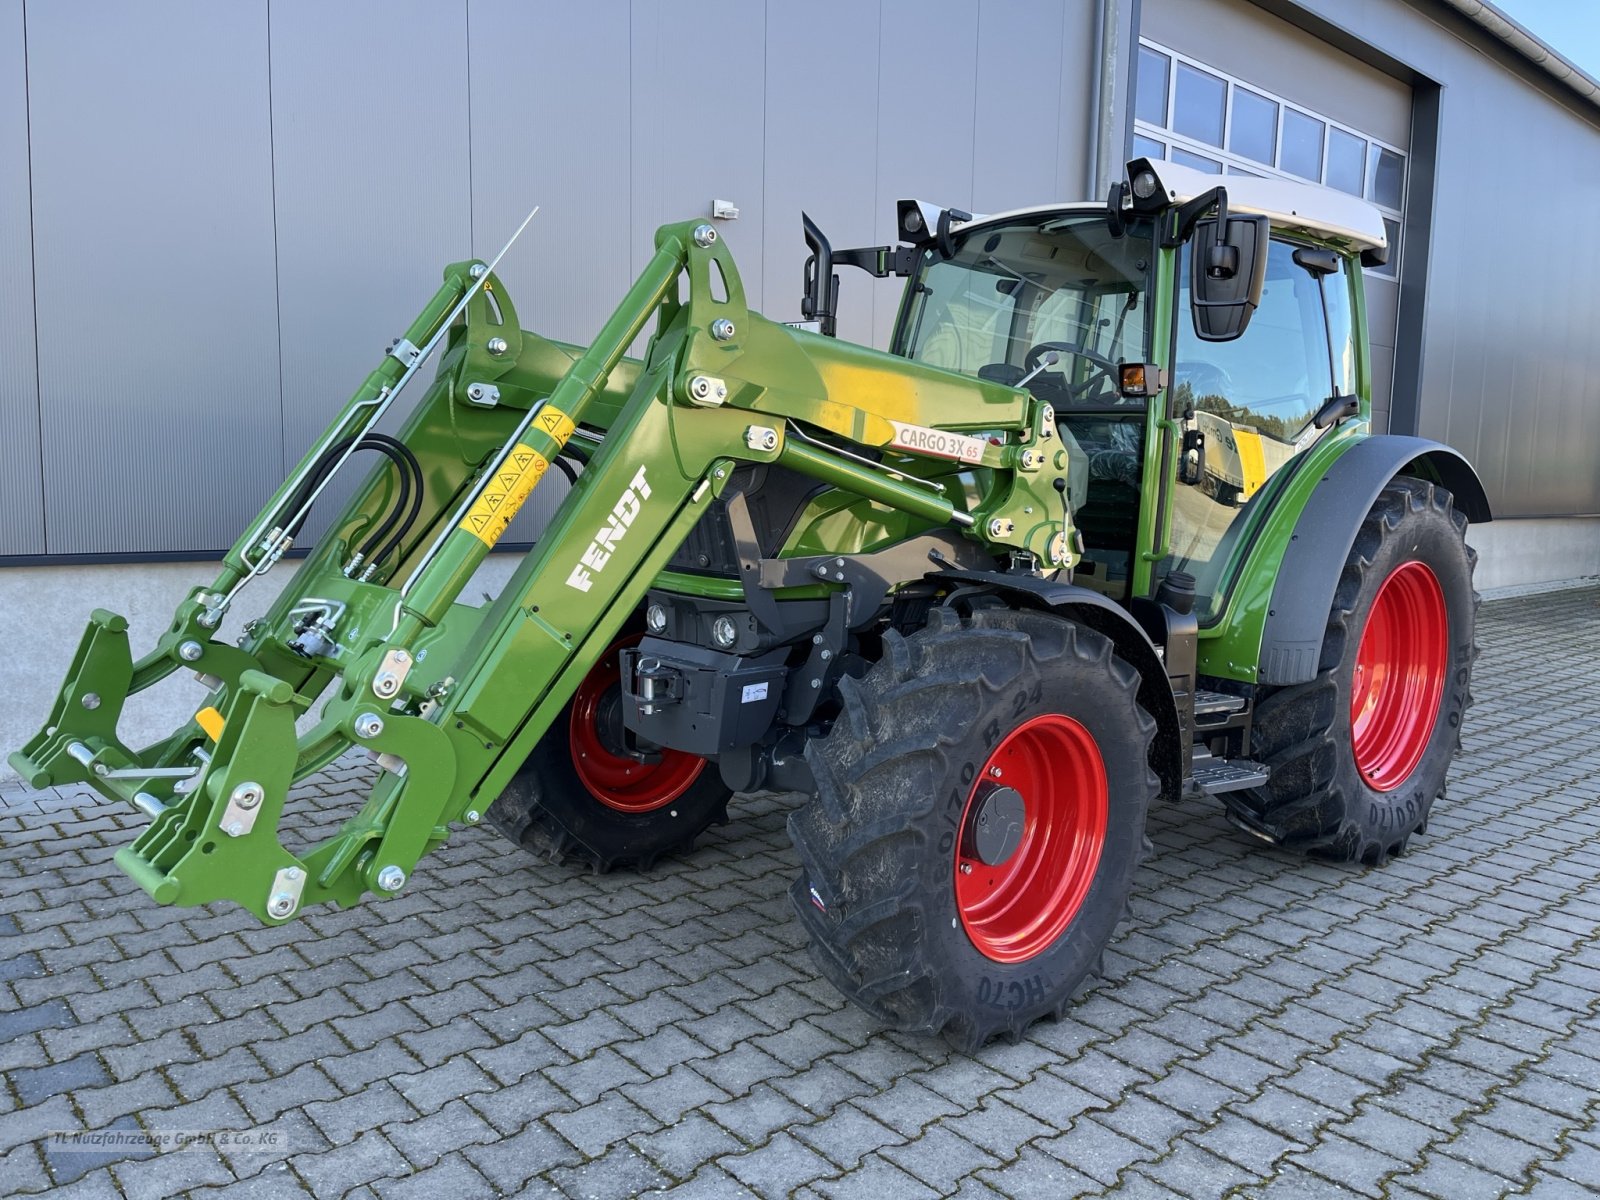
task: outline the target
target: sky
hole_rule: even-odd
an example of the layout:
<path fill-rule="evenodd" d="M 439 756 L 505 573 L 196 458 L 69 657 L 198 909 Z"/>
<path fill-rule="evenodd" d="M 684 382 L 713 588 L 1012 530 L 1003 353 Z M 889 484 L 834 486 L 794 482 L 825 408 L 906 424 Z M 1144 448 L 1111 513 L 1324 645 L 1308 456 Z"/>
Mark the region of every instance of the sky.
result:
<path fill-rule="evenodd" d="M 1593 77 L 1600 78 L 1600 0 L 1488 0 L 1492 4 Z"/>

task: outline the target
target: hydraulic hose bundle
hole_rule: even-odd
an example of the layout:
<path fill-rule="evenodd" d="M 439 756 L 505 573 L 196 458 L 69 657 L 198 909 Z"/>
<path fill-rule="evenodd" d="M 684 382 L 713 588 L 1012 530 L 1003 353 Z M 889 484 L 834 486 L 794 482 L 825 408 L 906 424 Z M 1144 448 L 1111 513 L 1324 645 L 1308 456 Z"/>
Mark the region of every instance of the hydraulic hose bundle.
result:
<path fill-rule="evenodd" d="M 289 537 L 297 537 L 310 510 L 307 503 L 349 449 L 375 451 L 389 457 L 399 474 L 399 488 L 395 501 L 359 547 L 352 560 L 353 568 L 367 562 L 370 568 L 392 553 L 410 531 L 421 510 L 424 489 L 422 471 L 416 456 L 404 443 L 386 434 L 368 433 L 358 440 L 346 438 L 330 446 L 319 458 L 291 498 L 288 508 L 293 511 L 305 510 L 288 531 Z"/>

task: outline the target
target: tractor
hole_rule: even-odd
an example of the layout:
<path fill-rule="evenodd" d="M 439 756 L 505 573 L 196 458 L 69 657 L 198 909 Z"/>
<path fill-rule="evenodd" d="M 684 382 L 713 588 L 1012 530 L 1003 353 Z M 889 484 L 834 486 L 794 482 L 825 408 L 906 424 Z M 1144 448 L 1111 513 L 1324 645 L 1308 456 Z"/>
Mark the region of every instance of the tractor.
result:
<path fill-rule="evenodd" d="M 224 557 L 215 581 L 192 589 L 149 654 L 133 658 L 125 618 L 95 609 L 45 728 L 9 760 L 32 786 L 84 782 L 150 817 L 115 862 L 160 904 L 238 903 L 272 925 L 314 905 L 394 896 L 455 826 L 482 822 L 544 860 L 640 870 L 687 849 L 745 791 L 795 792 L 793 906 L 824 976 L 887 1025 L 976 1046 L 1067 1010 L 1126 914 L 1151 804 L 1209 794 L 1249 839 L 1334 860 L 1379 865 L 1423 832 L 1457 747 L 1475 653 L 1470 522 L 1491 518 L 1472 466 L 1444 444 L 1370 432 L 1372 374 L 1361 275 L 1388 255 L 1383 219 L 1364 201 L 1323 188 L 1136 159 L 1104 200 L 979 216 L 915 200 L 897 204 L 897 244 L 838 250 L 808 217 L 801 321 L 778 323 L 750 310 L 732 254 L 709 222 L 664 225 L 641 274 L 587 348 L 522 331 L 494 260 L 462 260 Z M 331 837 L 291 853 L 277 832 L 292 787 L 355 750 L 373 763 L 371 794 Z M 378 456 L 267 613 L 225 640 L 222 627 L 241 590 L 283 560 L 334 477 L 364 453 Z M 119 741 L 116 722 L 129 698 L 177 670 L 192 670 L 202 689 L 192 721 L 142 750 Z M 887 351 L 837 338 L 840 269 L 906 281 Z M 535 486 L 565 492 L 499 595 L 468 603 L 461 595 Z M 435 354 L 438 367 L 394 435 L 376 428 Z"/>

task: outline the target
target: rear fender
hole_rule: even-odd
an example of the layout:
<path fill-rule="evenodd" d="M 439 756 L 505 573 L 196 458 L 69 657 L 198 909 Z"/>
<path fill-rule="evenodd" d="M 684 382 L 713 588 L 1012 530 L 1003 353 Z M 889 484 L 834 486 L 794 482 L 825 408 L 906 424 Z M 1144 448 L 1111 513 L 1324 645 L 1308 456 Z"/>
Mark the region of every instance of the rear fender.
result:
<path fill-rule="evenodd" d="M 1380 435 L 1359 440 L 1330 466 L 1303 509 L 1288 543 L 1283 548 L 1259 647 L 1257 683 L 1283 685 L 1310 681 L 1317 673 L 1324 634 L 1340 575 L 1361 525 L 1383 489 L 1399 474 L 1433 481 L 1453 493 L 1456 508 L 1474 523 L 1492 519 L 1486 493 L 1475 471 L 1462 455 L 1445 445 L 1417 437 Z"/>

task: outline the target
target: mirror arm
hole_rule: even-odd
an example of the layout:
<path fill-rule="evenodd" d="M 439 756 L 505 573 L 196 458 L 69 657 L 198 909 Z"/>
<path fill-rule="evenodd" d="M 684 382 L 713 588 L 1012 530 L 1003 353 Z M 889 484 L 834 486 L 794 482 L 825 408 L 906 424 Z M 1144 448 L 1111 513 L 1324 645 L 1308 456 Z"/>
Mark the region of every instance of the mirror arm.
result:
<path fill-rule="evenodd" d="M 1321 430 L 1342 420 L 1359 414 L 1359 397 L 1355 395 L 1341 395 L 1337 392 L 1324 403 L 1313 417 L 1311 423 L 1314 428 Z"/>
<path fill-rule="evenodd" d="M 936 232 L 936 245 L 941 258 L 948 260 L 954 257 L 955 251 L 951 234 L 951 226 L 953 221 L 968 222 L 973 219 L 971 214 L 958 209 L 946 208 L 939 213 Z"/>
<path fill-rule="evenodd" d="M 1106 205 L 1108 228 L 1112 239 L 1120 239 L 1126 233 L 1126 226 L 1122 216 L 1122 208 L 1130 189 L 1126 181 L 1119 180 L 1111 183 Z"/>
<path fill-rule="evenodd" d="M 920 249 L 912 246 L 881 246 L 846 249 L 833 252 L 833 265 L 855 267 L 877 278 L 884 278 L 892 274 L 901 277 L 908 277 L 914 271 Z"/>
<path fill-rule="evenodd" d="M 1227 195 L 1225 186 L 1218 186 L 1192 199 L 1174 210 L 1171 231 L 1162 239 L 1163 248 L 1172 248 L 1187 242 L 1199 220 L 1214 206 L 1218 209 L 1219 215 L 1227 217 Z"/>
<path fill-rule="evenodd" d="M 833 256 L 830 243 L 817 224 L 803 211 L 802 219 L 805 241 L 812 252 L 804 268 L 804 290 L 801 306 L 802 316 L 809 321 L 816 320 L 820 332 L 826 336 L 835 336 L 835 310 L 837 299 L 837 278 L 833 273 Z"/>

